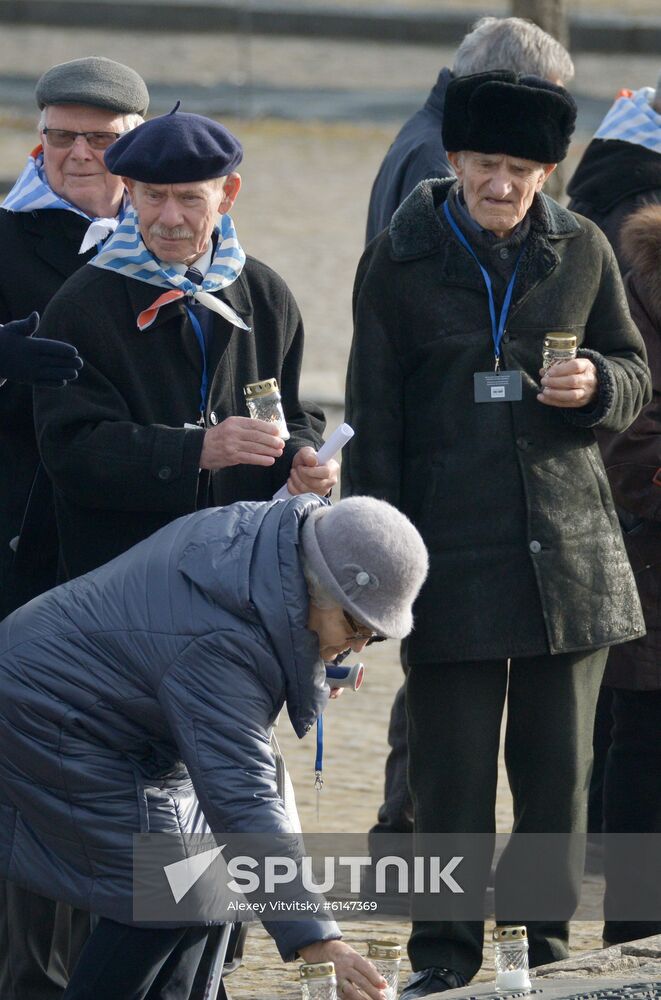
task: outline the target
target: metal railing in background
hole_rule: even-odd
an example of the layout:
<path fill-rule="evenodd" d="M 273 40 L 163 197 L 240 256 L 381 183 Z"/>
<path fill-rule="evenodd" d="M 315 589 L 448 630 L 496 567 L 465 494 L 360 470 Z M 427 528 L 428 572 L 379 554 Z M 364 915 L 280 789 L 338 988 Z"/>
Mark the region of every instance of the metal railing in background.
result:
<path fill-rule="evenodd" d="M 98 27 L 169 32 L 173 31 L 231 33 L 248 40 L 252 34 L 432 45 L 456 45 L 478 16 L 492 11 L 471 7 L 444 9 L 411 6 L 394 7 L 365 4 L 361 7 L 291 3 L 263 0 L 0 0 L 0 23 L 19 25 L 46 25 L 64 27 Z M 661 52 L 661 16 L 634 14 L 635 0 L 629 0 L 630 13 L 614 12 L 600 13 L 594 8 L 569 12 L 570 46 L 573 51 L 596 52 L 626 52 L 655 55 Z"/>

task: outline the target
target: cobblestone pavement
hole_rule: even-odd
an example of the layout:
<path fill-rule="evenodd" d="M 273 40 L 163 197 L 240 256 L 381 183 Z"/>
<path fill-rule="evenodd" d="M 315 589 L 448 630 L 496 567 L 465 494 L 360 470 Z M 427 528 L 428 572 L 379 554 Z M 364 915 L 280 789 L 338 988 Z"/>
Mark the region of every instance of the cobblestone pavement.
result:
<path fill-rule="evenodd" d="M 314 765 L 315 743 L 312 735 L 299 742 L 283 713 L 278 730 L 278 738 L 296 787 L 297 801 L 304 831 L 329 833 L 362 832 L 373 824 L 381 798 L 387 720 L 392 700 L 402 678 L 396 642 L 388 642 L 365 651 L 361 656 L 366 665 L 366 679 L 359 693 L 345 692 L 339 700 L 330 704 L 325 716 L 324 740 L 325 784 L 319 796 L 319 819 L 317 815 L 317 794 L 314 790 Z M 295 966 L 283 965 L 271 940 L 258 925 L 252 925 L 249 934 L 244 965 L 228 982 L 234 1000 L 266 1000 L 273 997 L 294 1000 L 299 997 Z M 382 938 L 398 941 L 404 949 L 409 931 L 409 923 L 393 919 L 342 922 L 342 930 L 347 940 L 365 955 L 367 940 Z M 578 920 L 572 924 L 571 953 L 601 947 L 601 922 Z M 507 832 L 511 826 L 511 800 L 501 754 L 497 803 L 497 830 Z M 483 968 L 476 978 L 480 981 L 493 979 L 492 947 L 487 943 Z M 593 913 L 598 884 L 588 886 L 585 901 L 591 908 L 585 912 Z M 408 964 L 403 961 L 402 980 L 408 975 Z M 491 924 L 486 924 L 487 941 Z"/>

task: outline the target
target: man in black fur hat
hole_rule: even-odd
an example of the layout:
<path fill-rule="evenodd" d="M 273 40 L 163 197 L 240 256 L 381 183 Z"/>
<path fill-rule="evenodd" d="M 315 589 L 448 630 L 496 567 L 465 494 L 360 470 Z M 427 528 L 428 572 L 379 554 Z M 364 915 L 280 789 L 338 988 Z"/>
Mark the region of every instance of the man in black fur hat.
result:
<path fill-rule="evenodd" d="M 600 231 L 542 194 L 543 183 L 566 153 L 575 122 L 576 106 L 564 87 L 504 71 L 455 79 L 448 85 L 442 139 L 458 179 L 423 181 L 395 214 L 389 228 L 365 250 L 354 287 L 355 330 L 347 381 L 347 419 L 357 431 L 344 458 L 344 493 L 377 495 L 402 509 L 418 527 L 430 551 L 430 573 L 415 607 L 415 629 L 407 641 L 410 780 L 417 832 L 453 835 L 460 855 L 466 855 L 465 833 L 485 834 L 479 855 L 465 860 L 465 874 L 481 901 L 492 860 L 500 726 L 507 701 L 506 763 L 514 800 L 515 834 L 584 832 L 594 710 L 608 647 L 644 634 L 641 610 L 592 428 L 625 429 L 649 398 L 650 386 L 643 342 L 630 318 L 615 257 Z M 532 966 L 567 956 L 568 921 L 576 907 L 582 872 L 581 852 L 565 841 L 543 869 L 527 850 L 534 838 L 512 838 L 496 867 L 496 912 L 499 923 L 527 923 Z M 414 920 L 409 952 L 414 972 L 401 998 L 409 1000 L 464 985 L 481 968 L 483 929 L 480 907 L 447 920 Z M 543 337 L 553 331 L 575 336 L 578 355 L 542 371 Z M 541 900 L 545 890 L 554 912 L 530 913 L 526 900 Z"/>

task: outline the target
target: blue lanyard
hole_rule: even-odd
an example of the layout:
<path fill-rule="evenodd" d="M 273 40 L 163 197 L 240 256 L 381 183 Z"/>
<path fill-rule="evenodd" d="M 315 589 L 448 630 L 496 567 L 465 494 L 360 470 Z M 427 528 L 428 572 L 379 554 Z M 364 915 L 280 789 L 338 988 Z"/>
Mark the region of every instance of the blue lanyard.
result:
<path fill-rule="evenodd" d="M 207 364 L 206 343 L 202 329 L 198 319 L 193 310 L 187 305 L 186 309 L 192 325 L 202 353 L 203 367 L 200 388 L 200 412 L 203 419 L 206 411 L 208 388 L 208 375 Z"/>
<path fill-rule="evenodd" d="M 315 769 L 315 773 L 318 779 L 323 783 L 323 779 L 321 777 L 323 769 L 323 715 L 319 715 L 317 719 L 317 735 L 316 746 Z"/>
<path fill-rule="evenodd" d="M 500 367 L 500 347 L 510 307 L 516 277 L 523 249 L 519 253 L 512 276 L 507 286 L 499 319 L 496 322 L 496 313 L 491 279 L 487 271 L 483 266 L 466 238 L 452 217 L 446 200 L 444 204 L 444 210 L 447 220 L 460 242 L 474 258 L 482 274 L 487 290 L 494 348 L 495 364 L 495 370 L 498 371 Z"/>

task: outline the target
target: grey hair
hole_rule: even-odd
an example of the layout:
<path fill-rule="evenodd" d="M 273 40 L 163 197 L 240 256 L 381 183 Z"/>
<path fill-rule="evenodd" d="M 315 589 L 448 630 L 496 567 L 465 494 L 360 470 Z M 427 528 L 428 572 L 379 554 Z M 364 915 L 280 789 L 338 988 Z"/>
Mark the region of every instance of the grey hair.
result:
<path fill-rule="evenodd" d="M 145 119 L 140 115 L 136 113 L 128 113 L 122 116 L 123 127 L 123 131 L 131 131 L 139 125 L 143 123 Z M 38 129 L 40 133 L 46 125 L 46 114 L 48 109 L 48 105 L 42 109 L 38 124 Z"/>
<path fill-rule="evenodd" d="M 500 69 L 508 69 L 520 74 L 532 74 L 554 82 L 561 80 L 565 85 L 573 78 L 575 70 L 570 55 L 561 43 L 531 21 L 516 17 L 500 18 L 488 16 L 478 20 L 460 44 L 455 55 L 453 71 L 456 76 L 463 76 Z"/>
<path fill-rule="evenodd" d="M 306 555 L 303 543 L 301 542 L 300 554 L 303 572 L 307 585 L 311 603 L 321 610 L 329 610 L 338 607 L 338 602 L 328 592 L 321 582 L 319 578 L 310 565 Z"/>

